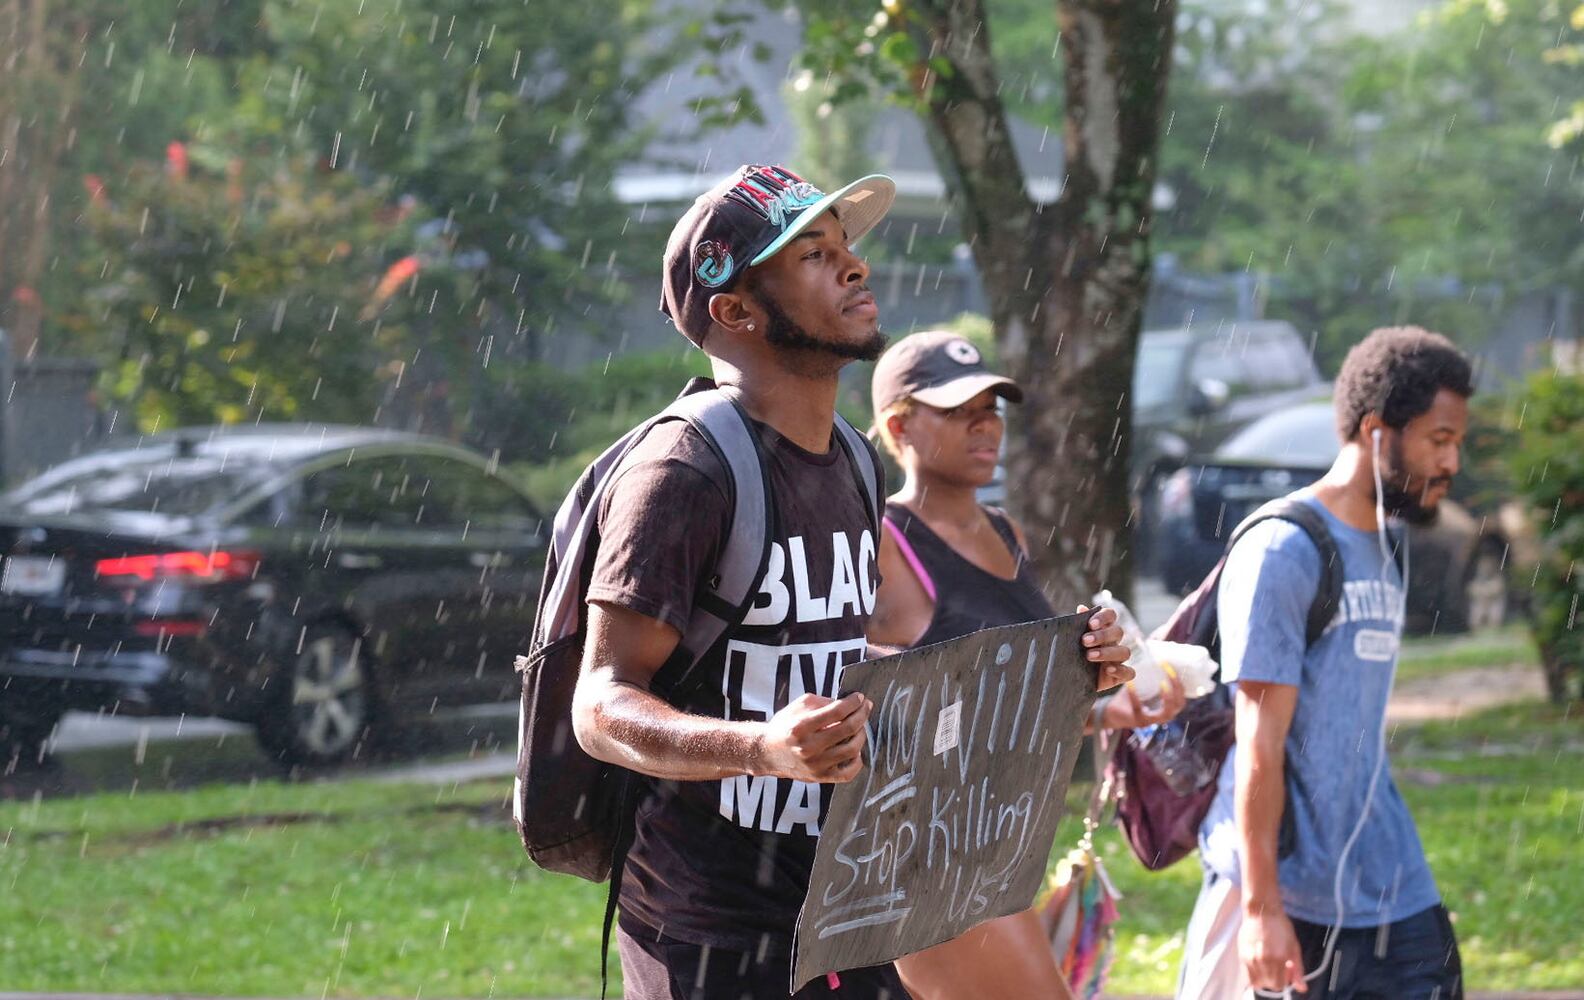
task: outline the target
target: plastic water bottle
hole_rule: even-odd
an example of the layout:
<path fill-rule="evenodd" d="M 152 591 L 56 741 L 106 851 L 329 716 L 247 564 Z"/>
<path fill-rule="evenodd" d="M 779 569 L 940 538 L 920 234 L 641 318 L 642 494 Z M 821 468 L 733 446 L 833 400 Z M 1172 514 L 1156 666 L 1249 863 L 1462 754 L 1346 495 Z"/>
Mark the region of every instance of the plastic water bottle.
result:
<path fill-rule="evenodd" d="M 1123 631 L 1122 644 L 1129 649 L 1128 665 L 1135 671 L 1135 678 L 1127 683 L 1146 711 L 1157 712 L 1162 708 L 1161 690 L 1165 674 L 1150 649 L 1143 630 L 1126 604 L 1117 598 L 1108 590 L 1103 590 L 1093 596 L 1092 606 L 1112 609 L 1116 613 L 1117 624 Z"/>

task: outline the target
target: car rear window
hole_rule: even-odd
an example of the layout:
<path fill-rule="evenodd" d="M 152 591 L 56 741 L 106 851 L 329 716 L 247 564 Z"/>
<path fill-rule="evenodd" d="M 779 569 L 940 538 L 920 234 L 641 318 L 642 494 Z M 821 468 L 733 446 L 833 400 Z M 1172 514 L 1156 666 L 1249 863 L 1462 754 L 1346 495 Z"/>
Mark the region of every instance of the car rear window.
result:
<path fill-rule="evenodd" d="M 1217 458 L 1256 462 L 1279 466 L 1326 467 L 1331 465 L 1339 450 L 1332 407 L 1328 404 L 1319 406 L 1305 406 L 1267 416 L 1252 423 L 1228 439 L 1216 453 Z"/>
<path fill-rule="evenodd" d="M 1140 339 L 1133 378 L 1134 407 L 1144 409 L 1170 402 L 1175 391 L 1183 355 L 1190 342 L 1187 334 L 1168 332 L 1145 333 Z"/>
<path fill-rule="evenodd" d="M 188 515 L 205 514 L 238 497 L 261 480 L 267 471 L 256 465 L 249 466 L 232 457 L 229 462 L 217 456 L 176 457 L 168 453 L 122 452 L 86 457 L 55 468 L 0 497 L 0 504 L 13 510 L 40 515 L 61 515 L 85 511 L 110 510 Z"/>

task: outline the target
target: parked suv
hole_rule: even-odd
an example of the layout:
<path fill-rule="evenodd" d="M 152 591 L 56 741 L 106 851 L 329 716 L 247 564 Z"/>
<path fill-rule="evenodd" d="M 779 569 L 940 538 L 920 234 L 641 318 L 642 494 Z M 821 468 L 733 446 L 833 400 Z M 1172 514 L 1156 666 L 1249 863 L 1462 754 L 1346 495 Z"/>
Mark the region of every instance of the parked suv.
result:
<path fill-rule="evenodd" d="M 544 555 L 546 525 L 531 502 L 477 454 L 445 442 L 410 434 L 357 427 L 266 425 L 247 428 L 204 428 L 159 435 L 69 461 L 0 497 L 0 749 L 9 761 L 36 756 L 65 710 L 161 715 L 213 715 L 254 724 L 264 749 L 289 764 L 328 764 L 354 754 L 370 733 L 394 722 L 403 710 L 507 699 L 517 694 L 512 655 L 528 648 Z"/>
<path fill-rule="evenodd" d="M 1155 566 L 1159 539 L 1158 497 L 1160 482 L 1194 455 L 1208 453 L 1233 432 L 1263 416 L 1312 398 L 1326 389 L 1305 337 L 1286 321 L 1227 321 L 1202 327 L 1147 331 L 1140 338 L 1133 383 L 1133 435 L 1130 470 L 1139 509 L 1136 549 L 1143 569 Z"/>

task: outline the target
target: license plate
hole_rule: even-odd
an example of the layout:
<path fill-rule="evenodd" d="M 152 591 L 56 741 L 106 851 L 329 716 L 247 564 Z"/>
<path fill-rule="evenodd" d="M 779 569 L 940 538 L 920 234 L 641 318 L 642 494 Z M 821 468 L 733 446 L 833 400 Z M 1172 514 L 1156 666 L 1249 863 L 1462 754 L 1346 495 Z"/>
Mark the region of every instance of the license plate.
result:
<path fill-rule="evenodd" d="M 5 558 L 3 572 L 0 572 L 0 593 L 34 596 L 54 594 L 61 590 L 65 582 L 66 568 L 64 561 L 57 558 L 30 556 L 13 556 Z"/>

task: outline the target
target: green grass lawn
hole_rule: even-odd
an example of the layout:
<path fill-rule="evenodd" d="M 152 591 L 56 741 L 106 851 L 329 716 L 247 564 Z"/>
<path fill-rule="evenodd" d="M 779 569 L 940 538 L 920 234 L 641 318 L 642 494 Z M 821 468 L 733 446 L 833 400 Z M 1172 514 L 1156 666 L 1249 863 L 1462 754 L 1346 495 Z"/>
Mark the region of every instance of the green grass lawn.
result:
<path fill-rule="evenodd" d="M 9 989 L 63 991 L 156 991 L 293 996 L 450 996 L 598 994 L 597 950 L 604 897 L 601 887 L 542 874 L 527 863 L 504 811 L 505 782 L 488 782 L 449 790 L 370 784 L 221 786 L 194 792 L 94 797 L 0 808 L 0 890 L 8 901 L 0 932 L 0 979 Z"/>
<path fill-rule="evenodd" d="M 0 888 L 6 916 L 0 923 L 0 980 L 8 989 L 48 991 L 171 991 L 241 995 L 390 997 L 595 995 L 603 888 L 538 872 L 525 860 L 506 816 L 505 780 L 443 788 L 368 783 L 220 785 L 182 793 L 106 794 L 50 801 L 0 804 Z M 1584 984 L 1579 928 L 1584 918 L 1584 724 L 1577 714 L 1529 704 L 1397 732 L 1397 769 L 1461 938 L 1472 988 L 1566 988 Z M 1113 988 L 1117 993 L 1169 993 L 1198 879 L 1192 860 L 1157 875 L 1141 870 L 1110 831 L 1101 840 L 1113 875 L 1126 895 Z M 1069 819 L 1057 838 L 1057 856 L 1077 839 L 1077 823 Z"/>
<path fill-rule="evenodd" d="M 1462 669 L 1486 667 L 1518 666 L 1539 671 L 1539 657 L 1527 624 L 1515 623 L 1497 629 L 1452 636 L 1414 636 L 1405 639 L 1397 670 L 1397 680 L 1414 679 Z"/>
<path fill-rule="evenodd" d="M 1584 935 L 1584 793 L 1584 716 L 1545 705 L 1524 703 L 1446 723 L 1400 729 L 1393 753 L 1398 782 L 1417 822 L 1433 870 L 1454 919 L 1471 990 L 1584 988 Z M 1198 889 L 1198 866 L 1189 860 L 1158 875 L 1145 872 L 1134 862 L 1114 830 L 1104 841 L 1108 866 L 1126 898 L 1112 987 L 1118 993 L 1170 993 L 1181 952 L 1182 932 Z"/>

